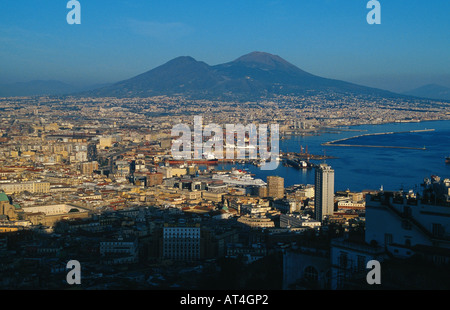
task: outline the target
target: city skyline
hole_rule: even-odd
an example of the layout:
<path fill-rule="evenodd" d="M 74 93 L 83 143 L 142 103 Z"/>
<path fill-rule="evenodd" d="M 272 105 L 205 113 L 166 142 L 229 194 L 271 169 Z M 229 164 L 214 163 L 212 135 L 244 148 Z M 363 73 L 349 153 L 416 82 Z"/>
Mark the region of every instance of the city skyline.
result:
<path fill-rule="evenodd" d="M 155 2 L 67 0 L 59 1 L 4 0 L 0 6 L 0 290 L 142 290 L 165 303 L 202 305 L 237 304 L 281 304 L 289 290 L 296 301 L 301 291 L 358 290 L 450 289 L 450 70 L 448 1 L 354 0 L 348 1 L 326 0 L 309 1 L 279 0 L 208 2 L 204 0 Z"/>
<path fill-rule="evenodd" d="M 246 1 L 232 4 L 195 2 L 188 5 L 179 1 L 170 1 L 163 4 L 151 3 L 129 3 L 125 1 L 110 1 L 101 4 L 81 1 L 81 25 L 68 25 L 66 21 L 67 9 L 64 2 L 60 4 L 20 1 L 3 1 L 0 13 L 0 40 L 2 44 L 0 59 L 3 70 L 0 76 L 0 83 L 26 82 L 33 80 L 59 80 L 70 84 L 87 85 L 118 82 L 149 70 L 178 56 L 191 56 L 212 65 L 221 63 L 253 51 L 262 51 L 279 55 L 305 71 L 321 76 L 399 92 L 434 83 L 450 87 L 448 50 L 449 41 L 444 34 L 449 27 L 449 21 L 445 13 L 450 9 L 447 1 L 435 1 L 431 5 L 421 1 L 411 1 L 406 5 L 400 1 L 382 2 L 382 21 L 380 25 L 369 25 L 366 21 L 367 10 L 365 1 L 335 2 L 331 1 L 299 2 L 266 1 L 256 4 Z"/>

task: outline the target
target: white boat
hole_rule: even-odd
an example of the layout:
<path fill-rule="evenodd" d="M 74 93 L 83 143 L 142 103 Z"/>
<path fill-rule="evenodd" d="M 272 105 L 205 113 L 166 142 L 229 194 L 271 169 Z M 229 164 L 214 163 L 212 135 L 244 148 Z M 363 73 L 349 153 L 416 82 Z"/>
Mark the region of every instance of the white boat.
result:
<path fill-rule="evenodd" d="M 233 172 L 229 174 L 215 174 L 212 178 L 216 180 L 222 180 L 224 183 L 229 184 L 235 185 L 250 186 L 264 186 L 267 184 L 261 179 L 255 179 L 250 175 L 245 173 Z"/>

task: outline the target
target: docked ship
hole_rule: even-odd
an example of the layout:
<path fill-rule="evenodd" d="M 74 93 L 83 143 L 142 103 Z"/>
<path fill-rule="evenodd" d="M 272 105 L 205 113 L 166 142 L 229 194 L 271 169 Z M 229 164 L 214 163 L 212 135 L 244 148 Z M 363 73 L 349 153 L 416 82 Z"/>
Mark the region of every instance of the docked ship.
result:
<path fill-rule="evenodd" d="M 216 174 L 211 177 L 215 180 L 220 180 L 227 184 L 235 185 L 248 186 L 264 186 L 267 184 L 261 179 L 257 179 L 253 178 L 250 174 L 244 172 L 236 171 L 232 171 L 231 173 L 221 174 Z"/>
<path fill-rule="evenodd" d="M 299 169 L 309 169 L 314 168 L 314 164 L 311 163 L 303 160 L 296 159 L 286 158 L 285 162 L 285 166 L 289 167 L 293 167 Z"/>
<path fill-rule="evenodd" d="M 219 160 L 217 159 L 204 159 L 194 160 L 196 159 L 188 160 L 177 160 L 173 159 L 175 160 L 167 160 L 166 162 L 170 164 L 171 165 L 179 165 L 186 164 L 190 165 L 194 164 L 201 165 L 217 165 L 219 164 Z"/>
<path fill-rule="evenodd" d="M 199 165 L 218 165 L 219 161 L 213 154 L 204 152 L 201 159 L 184 159 L 176 158 L 168 160 L 166 160 L 166 163 L 168 163 L 171 165 L 181 165 L 185 164 L 192 165 L 194 164 Z"/>

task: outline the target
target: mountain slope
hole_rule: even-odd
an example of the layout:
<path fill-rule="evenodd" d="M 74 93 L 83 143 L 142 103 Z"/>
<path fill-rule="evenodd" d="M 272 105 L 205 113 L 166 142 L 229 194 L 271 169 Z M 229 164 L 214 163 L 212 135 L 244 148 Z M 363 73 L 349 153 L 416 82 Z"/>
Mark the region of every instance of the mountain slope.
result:
<path fill-rule="evenodd" d="M 394 97 L 399 95 L 386 91 L 367 87 L 337 80 L 323 78 L 304 71 L 278 56 L 262 52 L 253 52 L 228 63 L 212 66 L 188 56 L 176 58 L 154 69 L 127 80 L 119 82 L 110 86 L 82 94 L 92 96 L 139 97 L 161 95 L 182 95 L 196 99 L 233 99 L 242 100 L 255 99 L 277 95 L 303 95 L 322 91 Z"/>
<path fill-rule="evenodd" d="M 432 99 L 445 100 L 450 100 L 450 88 L 441 85 L 433 84 L 429 84 L 409 91 L 404 93 L 406 95 Z"/>
<path fill-rule="evenodd" d="M 115 96 L 119 97 L 128 96 L 145 96 L 164 95 L 187 94 L 196 93 L 201 94 L 215 85 L 222 80 L 222 77 L 216 74 L 206 63 L 197 61 L 193 57 L 183 56 L 174 59 L 161 66 L 132 78 L 131 79 L 119 82 L 107 87 L 92 91 L 87 93 L 98 96 Z"/>

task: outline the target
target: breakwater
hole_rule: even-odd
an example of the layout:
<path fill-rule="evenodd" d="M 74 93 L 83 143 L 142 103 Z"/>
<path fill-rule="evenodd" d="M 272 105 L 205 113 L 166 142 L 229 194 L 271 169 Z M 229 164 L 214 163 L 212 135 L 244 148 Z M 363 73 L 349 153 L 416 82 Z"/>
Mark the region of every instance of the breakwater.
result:
<path fill-rule="evenodd" d="M 353 139 L 364 137 L 382 135 L 388 135 L 405 133 L 428 132 L 435 131 L 435 129 L 425 129 L 421 130 L 415 130 L 395 132 L 372 133 L 359 135 L 347 138 L 340 139 L 323 143 L 320 145 L 327 146 L 331 146 L 352 147 L 356 147 L 379 148 L 390 148 L 405 149 L 426 150 L 425 146 L 421 148 L 419 147 L 396 146 L 376 145 L 372 145 L 354 144 L 342 143 L 344 142 Z"/>

